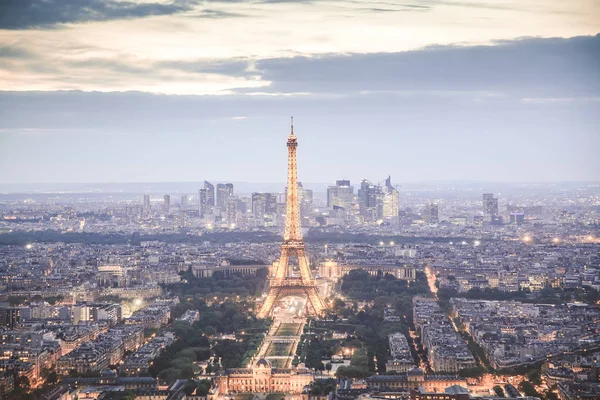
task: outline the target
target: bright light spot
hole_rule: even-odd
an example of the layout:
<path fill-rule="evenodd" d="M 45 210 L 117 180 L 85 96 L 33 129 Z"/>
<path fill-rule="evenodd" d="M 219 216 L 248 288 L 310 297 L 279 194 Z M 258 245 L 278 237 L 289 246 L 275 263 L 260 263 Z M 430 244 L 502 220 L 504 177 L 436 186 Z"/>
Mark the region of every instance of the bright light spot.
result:
<path fill-rule="evenodd" d="M 474 242 L 474 246 L 478 246 L 482 243 L 478 240 L 475 240 Z"/>
<path fill-rule="evenodd" d="M 207 229 L 212 230 L 213 229 L 213 225 L 212 224 L 208 224 L 206 227 Z"/>
<path fill-rule="evenodd" d="M 231 229 L 235 229 L 236 225 L 235 223 L 231 224 L 230 227 Z"/>
<path fill-rule="evenodd" d="M 384 244 L 384 242 L 382 241 L 378 243 L 380 244 L 378 245 L 383 246 Z"/>
<path fill-rule="evenodd" d="M 29 250 L 30 249 L 32 248 L 32 244 L 28 244 L 24 247 Z"/>
<path fill-rule="evenodd" d="M 395 245 L 394 241 L 390 241 L 389 245 L 390 243 L 390 246 L 394 246 Z"/>
<path fill-rule="evenodd" d="M 587 238 L 588 241 L 591 241 L 595 238 L 591 235 L 589 235 Z"/>
<path fill-rule="evenodd" d="M 527 243 L 531 242 L 532 239 L 531 236 L 527 236 L 529 235 L 523 237 L 523 241 Z"/>
<path fill-rule="evenodd" d="M 461 243 L 462 245 L 466 245 L 468 243 L 466 241 L 462 241 Z"/>
<path fill-rule="evenodd" d="M 552 242 L 555 243 L 559 243 L 560 239 L 555 237 L 555 238 L 552 239 Z"/>
<path fill-rule="evenodd" d="M 143 302 L 143 300 L 138 298 L 139 299 L 135 299 L 134 302 L 134 303 L 136 306 L 140 306 Z"/>

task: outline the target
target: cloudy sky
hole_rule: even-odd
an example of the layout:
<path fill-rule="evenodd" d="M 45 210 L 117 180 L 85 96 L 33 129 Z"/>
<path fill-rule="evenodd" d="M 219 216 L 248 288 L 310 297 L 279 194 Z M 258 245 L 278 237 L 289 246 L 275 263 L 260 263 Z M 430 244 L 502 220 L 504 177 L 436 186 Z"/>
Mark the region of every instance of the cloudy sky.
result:
<path fill-rule="evenodd" d="M 600 1 L 596 0 L 371 0 L 267 0 L 261 1 L 211 0 L 0 0 L 0 183 L 57 182 L 133 182 L 221 180 L 282 183 L 285 179 L 285 143 L 290 115 L 294 115 L 299 142 L 300 180 L 326 183 L 340 178 L 381 180 L 390 173 L 397 183 L 438 180 L 533 181 L 600 180 Z"/>

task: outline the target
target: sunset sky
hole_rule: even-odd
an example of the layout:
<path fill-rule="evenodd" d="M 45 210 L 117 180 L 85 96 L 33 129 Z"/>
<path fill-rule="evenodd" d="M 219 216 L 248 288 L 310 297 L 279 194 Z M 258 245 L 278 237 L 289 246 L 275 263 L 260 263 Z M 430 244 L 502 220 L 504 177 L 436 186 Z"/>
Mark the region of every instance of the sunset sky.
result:
<path fill-rule="evenodd" d="M 382 1 L 214 1 L 0 0 L 0 183 L 61 182 L 198 181 L 202 179 L 282 183 L 285 179 L 285 139 L 291 114 L 296 117 L 301 181 L 328 182 L 343 178 L 380 180 L 390 173 L 397 182 L 444 180 L 534 181 L 600 180 L 600 2 L 596 0 Z"/>

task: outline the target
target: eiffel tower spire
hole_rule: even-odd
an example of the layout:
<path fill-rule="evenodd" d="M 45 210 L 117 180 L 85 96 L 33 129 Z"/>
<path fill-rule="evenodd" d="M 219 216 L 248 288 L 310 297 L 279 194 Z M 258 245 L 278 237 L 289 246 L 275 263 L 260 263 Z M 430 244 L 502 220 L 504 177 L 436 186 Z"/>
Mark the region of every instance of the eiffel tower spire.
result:
<path fill-rule="evenodd" d="M 287 296 L 294 295 L 305 297 L 310 312 L 316 315 L 322 314 L 325 309 L 325 305 L 318 291 L 309 266 L 308 260 L 305 253 L 305 246 L 302 235 L 299 204 L 296 153 L 298 143 L 293 131 L 293 116 L 291 122 L 291 130 L 287 140 L 288 156 L 288 167 L 285 228 L 284 233 L 284 240 L 281 246 L 281 256 L 275 272 L 269 282 L 269 291 L 258 316 L 264 318 L 270 314 L 276 302 Z M 298 265 L 300 272 L 300 277 L 289 277 L 288 274 L 290 258 L 297 258 Z"/>

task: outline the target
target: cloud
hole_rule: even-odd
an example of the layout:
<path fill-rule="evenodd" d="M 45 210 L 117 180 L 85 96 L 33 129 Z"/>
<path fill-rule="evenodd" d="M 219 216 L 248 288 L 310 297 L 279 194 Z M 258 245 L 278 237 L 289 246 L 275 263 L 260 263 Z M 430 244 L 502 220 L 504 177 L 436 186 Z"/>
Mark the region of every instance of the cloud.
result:
<path fill-rule="evenodd" d="M 14 46 L 0 46 L 0 59 L 6 58 L 17 59 L 33 58 L 35 56 L 27 50 L 20 47 Z"/>
<path fill-rule="evenodd" d="M 401 91 L 462 92 L 475 91 L 495 93 L 528 93 L 531 97 L 535 95 L 583 96 L 600 94 L 600 35 L 565 39 L 555 38 L 548 39 L 528 38 L 512 41 L 503 41 L 491 46 L 435 46 L 416 51 L 389 53 L 333 55 L 258 60 L 256 67 L 262 79 L 271 82 L 269 89 L 274 92 L 301 92 L 352 93 L 370 91 Z"/>
<path fill-rule="evenodd" d="M 103 58 L 99 55 L 66 59 L 54 58 L 51 63 L 45 58 L 32 55 L 18 47 L 0 47 L 0 69 L 8 73 L 4 79 L 6 89 L 21 90 L 16 84 L 21 76 L 27 78 L 35 76 L 35 81 L 26 90 L 81 89 L 85 90 L 120 91 L 134 90 L 170 94 L 204 94 L 287 95 L 310 94 L 322 96 L 345 96 L 353 94 L 388 93 L 405 96 L 414 96 L 424 92 L 441 96 L 469 96 L 476 98 L 509 95 L 524 98 L 592 98 L 600 96 L 600 34 L 595 36 L 582 36 L 565 39 L 557 38 L 526 38 L 508 41 L 498 41 L 493 45 L 467 46 L 430 46 L 420 50 L 400 52 L 363 54 L 330 54 L 284 58 L 232 57 L 221 59 L 210 58 L 158 60 L 150 60 L 127 54 Z"/>
<path fill-rule="evenodd" d="M 0 4 L 0 29 L 16 30 L 21 29 L 50 28 L 62 24 L 137 18 L 160 15 L 168 15 L 190 11 L 198 1 L 194 0 L 176 0 L 169 3 L 138 3 L 131 1 L 99 0 L 2 0 Z"/>
<path fill-rule="evenodd" d="M 204 9 L 198 14 L 193 16 L 193 18 L 219 19 L 232 18 L 238 18 L 247 17 L 247 15 L 239 13 L 230 12 L 218 10 L 210 9 Z"/>

